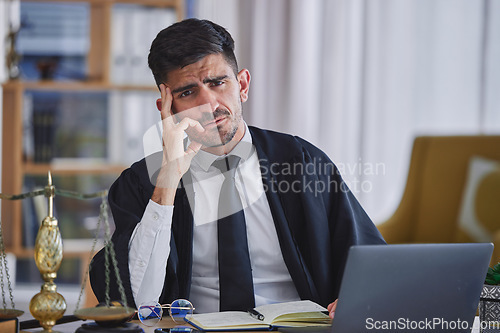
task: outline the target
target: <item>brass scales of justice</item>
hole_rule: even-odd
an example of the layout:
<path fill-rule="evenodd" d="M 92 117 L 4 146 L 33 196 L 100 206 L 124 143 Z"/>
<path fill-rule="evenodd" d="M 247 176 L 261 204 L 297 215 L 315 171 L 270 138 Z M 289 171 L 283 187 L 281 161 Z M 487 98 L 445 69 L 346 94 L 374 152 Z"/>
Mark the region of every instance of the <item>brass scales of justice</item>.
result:
<path fill-rule="evenodd" d="M 90 194 L 83 194 L 76 192 L 56 189 L 52 182 L 52 177 L 49 170 L 47 186 L 43 189 L 21 194 L 13 195 L 0 194 L 0 199 L 17 200 L 42 195 L 48 198 L 48 215 L 43 220 L 40 226 L 35 240 L 34 255 L 35 262 L 44 282 L 41 287 L 41 291 L 32 297 L 29 306 L 30 312 L 44 330 L 41 332 L 57 332 L 52 329 L 64 315 L 67 306 L 64 297 L 57 292 L 57 287 L 54 281 L 63 258 L 63 243 L 57 220 L 54 216 L 53 199 L 56 194 L 77 199 L 88 199 L 101 197 L 102 200 L 96 233 L 92 246 L 90 257 L 94 255 L 99 231 L 104 221 L 104 228 L 106 284 L 105 302 L 99 304 L 95 307 L 79 309 L 79 304 L 88 278 L 89 266 L 85 273 L 76 307 L 74 312 L 75 320 L 94 320 L 95 323 L 84 324 L 76 330 L 77 333 L 102 332 L 118 326 L 121 332 L 144 332 L 137 324 L 125 323 L 136 313 L 135 309 L 128 307 L 124 290 L 119 274 L 115 253 L 111 241 L 108 216 L 107 191 L 103 191 Z M 0 320 L 14 319 L 22 315 L 23 311 L 15 309 L 14 300 L 7 263 L 1 223 L 0 224 L 0 285 L 2 293 L 3 306 L 0 310 Z M 115 273 L 121 296 L 121 301 L 111 301 L 109 295 L 110 267 L 110 260 Z M 11 308 L 7 307 L 4 282 L 4 275 L 6 279 Z"/>

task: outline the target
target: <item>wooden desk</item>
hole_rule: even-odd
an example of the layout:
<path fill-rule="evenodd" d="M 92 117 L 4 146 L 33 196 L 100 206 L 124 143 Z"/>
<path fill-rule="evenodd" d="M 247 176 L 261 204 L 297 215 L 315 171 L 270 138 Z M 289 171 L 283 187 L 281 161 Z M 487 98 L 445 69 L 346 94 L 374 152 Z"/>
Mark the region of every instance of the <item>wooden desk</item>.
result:
<path fill-rule="evenodd" d="M 171 328 L 176 326 L 172 319 L 168 317 L 164 317 L 156 326 L 152 327 L 145 326 L 141 322 L 137 320 L 133 320 L 132 323 L 136 323 L 143 329 L 145 333 L 154 333 L 155 328 Z M 67 333 L 74 333 L 76 329 L 78 329 L 83 323 L 88 322 L 93 322 L 91 321 L 77 321 L 69 323 L 60 324 L 53 327 L 54 332 Z M 20 333 L 39 333 L 43 331 L 42 327 L 34 329 L 21 330 Z M 256 333 L 262 333 L 262 331 L 256 331 Z M 245 332 L 248 333 L 253 333 L 251 332 Z"/>
<path fill-rule="evenodd" d="M 131 322 L 136 323 L 143 329 L 145 333 L 154 333 L 154 328 L 170 328 L 176 326 L 171 319 L 165 316 L 162 321 L 161 321 L 154 327 L 149 327 L 142 324 L 136 320 Z M 53 328 L 55 332 L 66 333 L 74 333 L 76 329 L 78 329 L 85 321 L 77 321 L 75 322 L 57 325 Z M 479 333 L 479 319 L 476 315 L 474 322 L 474 326 L 471 333 Z M 34 333 L 42 331 L 41 327 L 36 329 L 32 329 L 24 330 L 20 331 L 20 333 Z M 263 333 L 258 331 L 255 333 Z M 246 333 L 251 333 L 250 331 Z"/>
<path fill-rule="evenodd" d="M 170 328 L 176 326 L 170 318 L 164 317 L 156 326 L 152 327 L 145 326 L 141 322 L 137 320 L 133 320 L 132 322 L 137 324 L 143 329 L 145 333 L 154 333 L 154 328 Z M 74 333 L 76 329 L 77 329 L 83 324 L 87 322 L 93 322 L 91 321 L 77 321 L 69 323 L 60 324 L 53 327 L 54 332 L 67 333 Z M 20 333 L 38 333 L 44 330 L 41 328 L 32 328 L 34 329 L 21 330 Z"/>

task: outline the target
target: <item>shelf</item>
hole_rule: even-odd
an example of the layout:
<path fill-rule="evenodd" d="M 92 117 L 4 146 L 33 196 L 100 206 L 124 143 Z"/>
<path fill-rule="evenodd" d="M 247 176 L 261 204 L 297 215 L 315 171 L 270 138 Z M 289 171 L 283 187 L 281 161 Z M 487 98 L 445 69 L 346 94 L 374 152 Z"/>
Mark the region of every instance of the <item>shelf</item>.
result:
<path fill-rule="evenodd" d="M 24 173 L 34 175 L 46 175 L 50 170 L 53 175 L 64 175 L 87 174 L 120 174 L 126 167 L 122 165 L 114 164 L 98 164 L 81 162 L 81 164 L 75 160 L 75 162 L 69 163 L 40 164 L 34 163 L 24 163 Z"/>
<path fill-rule="evenodd" d="M 146 6 L 163 7 L 178 7 L 180 1 L 176 0 L 28 0 L 34 2 L 63 2 L 67 3 L 76 2 L 85 2 L 93 4 L 102 4 L 104 3 L 109 4 L 118 3 L 133 4 L 137 4 Z"/>
<path fill-rule="evenodd" d="M 162 7 L 174 7 L 178 6 L 180 1 L 174 0 L 138 0 L 140 1 L 134 0 L 111 0 L 112 2 L 117 3 L 125 3 L 138 4 L 147 6 Z M 94 1 L 96 0 L 92 0 L 90 1 Z"/>
<path fill-rule="evenodd" d="M 12 90 L 13 89 L 35 90 L 44 91 L 99 91 L 128 90 L 151 91 L 158 91 L 158 87 L 154 86 L 121 85 L 110 84 L 96 81 L 48 81 L 27 81 L 13 80 L 6 82 L 3 86 L 4 89 Z"/>

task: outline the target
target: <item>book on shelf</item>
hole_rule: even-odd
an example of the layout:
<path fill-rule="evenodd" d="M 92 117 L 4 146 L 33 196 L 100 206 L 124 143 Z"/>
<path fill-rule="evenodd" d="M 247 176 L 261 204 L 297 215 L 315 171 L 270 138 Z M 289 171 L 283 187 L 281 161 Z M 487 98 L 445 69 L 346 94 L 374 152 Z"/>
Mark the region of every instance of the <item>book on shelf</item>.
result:
<path fill-rule="evenodd" d="M 112 83 L 119 85 L 154 85 L 154 79 L 148 66 L 147 59 L 151 43 L 159 32 L 176 21 L 176 12 L 174 8 L 158 8 L 136 4 L 115 4 L 112 9 L 111 30 L 112 28 L 110 72 Z"/>
<path fill-rule="evenodd" d="M 148 155 L 145 149 L 149 147 L 144 146 L 144 138 L 149 129 L 160 121 L 160 116 L 156 109 L 155 101 L 158 97 L 158 92 L 154 91 L 115 91 L 110 94 L 109 126 L 108 137 L 108 158 L 110 163 L 119 164 L 128 166 Z M 161 151 L 161 140 L 159 150 Z"/>
<path fill-rule="evenodd" d="M 52 159 L 54 152 L 54 135 L 56 115 L 59 111 L 58 101 L 52 93 L 43 94 L 39 93 L 30 93 L 27 99 L 31 102 L 27 103 L 33 108 L 28 111 L 28 116 L 31 116 L 31 121 L 32 133 L 29 133 L 29 129 L 25 128 L 25 139 L 26 143 L 24 147 L 26 156 L 31 159 L 36 163 L 48 163 Z"/>
<path fill-rule="evenodd" d="M 66 3 L 60 3 L 48 1 L 40 2 L 20 1 L 20 17 L 21 23 L 16 45 L 17 52 L 22 56 L 20 62 L 20 70 L 23 79 L 31 80 L 48 79 L 60 80 L 69 79 L 86 79 L 86 60 L 90 45 L 90 4 L 82 2 Z"/>
<path fill-rule="evenodd" d="M 322 326 L 331 326 L 331 320 L 327 314 L 327 309 L 320 305 L 309 300 L 270 304 L 259 306 L 253 309 L 254 314 L 242 311 L 227 311 L 214 313 L 194 314 L 192 318 L 186 321 L 200 331 L 223 331 L 272 330 L 281 327 L 299 327 Z M 256 317 L 256 313 L 262 315 L 261 320 Z"/>
<path fill-rule="evenodd" d="M 22 236 L 23 234 L 22 243 L 23 247 L 29 248 L 33 248 L 34 246 L 39 227 L 39 223 L 37 217 L 35 207 L 34 198 L 27 198 L 22 201 L 22 219 L 23 223 Z M 23 187 L 23 193 L 31 191 Z"/>
<path fill-rule="evenodd" d="M 24 93 L 23 98 L 23 108 L 22 112 L 23 118 L 23 152 L 25 159 L 31 161 L 34 159 L 35 151 L 35 147 L 34 130 L 32 116 L 33 118 L 33 95 L 30 93 Z"/>
<path fill-rule="evenodd" d="M 54 133 L 55 109 L 46 109 L 35 112 L 33 116 L 34 132 L 35 143 L 34 158 L 35 163 L 46 163 L 50 162 L 53 156 L 54 148 Z"/>
<path fill-rule="evenodd" d="M 35 163 L 50 163 L 56 158 L 85 158 L 106 160 L 107 156 L 108 126 L 108 93 L 100 91 L 94 92 L 70 92 L 38 91 L 28 91 L 24 94 L 26 103 L 23 118 L 23 152 L 27 161 Z"/>

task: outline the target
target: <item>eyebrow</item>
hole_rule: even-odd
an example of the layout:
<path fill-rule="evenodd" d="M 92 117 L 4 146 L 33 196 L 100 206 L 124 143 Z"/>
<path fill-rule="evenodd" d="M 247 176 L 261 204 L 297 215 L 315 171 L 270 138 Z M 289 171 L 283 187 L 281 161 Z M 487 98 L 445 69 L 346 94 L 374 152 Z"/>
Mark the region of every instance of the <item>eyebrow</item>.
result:
<path fill-rule="evenodd" d="M 172 93 L 178 93 L 187 90 L 197 87 L 197 84 L 193 83 L 192 84 L 188 84 L 184 86 L 172 90 Z M 220 81 L 227 78 L 229 76 L 227 75 L 223 75 L 221 76 L 210 78 L 205 78 L 203 81 L 204 84 L 208 83 L 212 83 L 218 81 Z"/>

